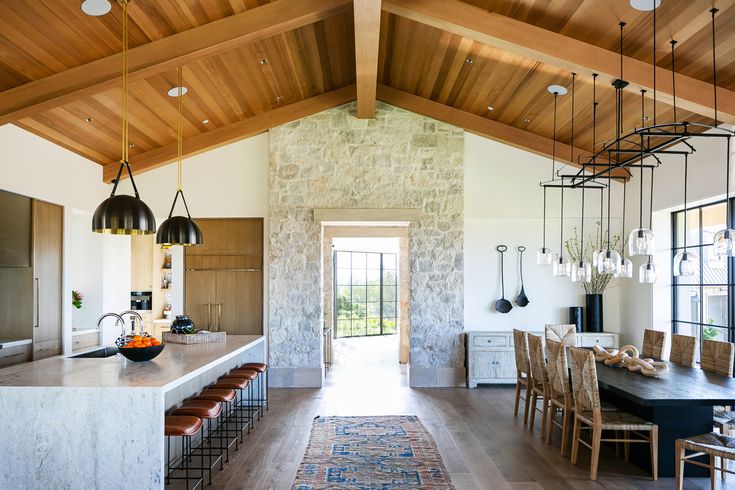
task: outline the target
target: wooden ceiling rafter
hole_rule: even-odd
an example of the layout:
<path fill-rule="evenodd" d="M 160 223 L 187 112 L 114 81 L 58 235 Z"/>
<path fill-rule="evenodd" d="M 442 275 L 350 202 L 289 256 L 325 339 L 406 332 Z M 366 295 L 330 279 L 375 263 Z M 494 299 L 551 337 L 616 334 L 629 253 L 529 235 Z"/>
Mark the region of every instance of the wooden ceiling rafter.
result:
<path fill-rule="evenodd" d="M 383 0 L 384 11 L 475 41 L 502 49 L 508 52 L 566 70 L 582 74 L 596 72 L 609 81 L 616 79 L 619 73 L 619 53 L 517 20 L 473 6 L 458 0 Z M 708 117 L 712 116 L 713 84 L 677 73 L 677 105 L 683 109 Z M 627 89 L 637 92 L 642 88 L 648 89 L 647 96 L 652 97 L 652 64 L 629 57 L 624 57 L 624 78 L 631 83 Z M 718 109 L 721 121 L 735 125 L 735 92 L 718 86 Z M 672 104 L 672 90 L 671 71 L 657 66 L 657 99 L 664 104 Z"/>
<path fill-rule="evenodd" d="M 242 13 L 223 18 L 131 49 L 129 53 L 129 78 L 131 82 L 173 69 L 180 65 L 238 48 L 243 45 L 256 42 L 327 18 L 350 8 L 352 0 L 279 0 Z M 117 86 L 119 82 L 122 63 L 122 53 L 118 53 L 10 89 L 0 93 L 0 126 L 32 115 Z"/>
<path fill-rule="evenodd" d="M 304 117 L 354 101 L 356 97 L 356 86 L 351 84 L 332 91 L 290 104 L 285 105 L 258 115 L 185 139 L 183 146 L 183 157 L 190 157 L 215 148 L 260 134 L 274 127 L 282 125 Z M 130 160 L 131 167 L 136 174 L 157 168 L 177 160 L 177 143 L 174 142 L 137 155 Z M 109 183 L 115 178 L 120 162 L 105 164 L 103 171 L 103 180 Z"/>
<path fill-rule="evenodd" d="M 380 37 L 381 7 L 381 0 L 354 0 L 355 50 L 356 66 L 357 106 L 356 117 L 361 118 L 373 118 L 375 114 L 375 106 L 378 71 L 378 58 Z"/>
<path fill-rule="evenodd" d="M 508 125 L 437 102 L 423 97 L 399 90 L 379 83 L 377 93 L 378 100 L 405 110 L 420 114 L 454 126 L 460 127 L 469 132 L 543 156 L 550 157 L 552 152 L 553 140 L 525 130 Z M 570 145 L 557 141 L 556 146 L 557 161 L 580 168 L 577 161 L 584 160 L 590 156 L 590 152 L 579 148 L 574 148 L 573 157 L 574 161 L 571 161 L 572 149 Z M 630 174 L 624 169 L 614 171 L 613 176 L 626 177 Z"/>

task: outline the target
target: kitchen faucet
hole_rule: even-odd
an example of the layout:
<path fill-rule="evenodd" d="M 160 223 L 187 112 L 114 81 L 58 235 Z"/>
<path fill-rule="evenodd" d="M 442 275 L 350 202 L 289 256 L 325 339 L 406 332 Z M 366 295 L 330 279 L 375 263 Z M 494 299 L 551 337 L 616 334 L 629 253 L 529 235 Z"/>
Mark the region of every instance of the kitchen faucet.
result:
<path fill-rule="evenodd" d="M 103 320 L 107 317 L 116 317 L 116 325 L 121 325 L 121 333 L 122 337 L 125 337 L 125 323 L 122 317 L 116 313 L 110 312 L 112 313 L 105 313 L 98 319 L 97 324 L 97 329 L 99 330 L 100 340 L 102 340 L 102 328 L 101 328 Z"/>
<path fill-rule="evenodd" d="M 121 318 L 125 315 L 129 314 L 138 318 L 140 329 L 139 327 L 140 335 L 142 336 L 144 332 L 143 331 L 143 321 L 142 317 L 137 311 L 131 310 L 126 310 L 120 313 Z M 131 334 L 135 335 L 134 323 Z M 124 324 L 124 318 L 123 320 L 123 326 Z"/>

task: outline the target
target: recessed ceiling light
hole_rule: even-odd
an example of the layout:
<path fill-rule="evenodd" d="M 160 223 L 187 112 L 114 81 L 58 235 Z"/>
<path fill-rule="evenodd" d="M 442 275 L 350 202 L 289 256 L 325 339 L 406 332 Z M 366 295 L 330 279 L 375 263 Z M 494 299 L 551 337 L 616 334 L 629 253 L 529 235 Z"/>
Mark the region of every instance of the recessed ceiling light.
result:
<path fill-rule="evenodd" d="M 644 116 L 644 121 L 648 121 L 650 119 L 649 116 Z"/>
<path fill-rule="evenodd" d="M 269 63 L 269 60 L 267 58 L 263 58 L 258 62 L 262 65 L 265 65 Z"/>
<path fill-rule="evenodd" d="M 531 122 L 531 119 L 529 118 L 524 118 L 523 122 L 527 124 Z"/>
<path fill-rule="evenodd" d="M 168 96 L 173 97 L 178 97 L 179 95 L 179 88 L 178 86 L 174 86 L 167 92 Z M 185 95 L 188 91 L 187 87 L 181 87 L 181 95 Z"/>
<path fill-rule="evenodd" d="M 494 111 L 494 107 L 492 106 L 488 106 L 487 109 L 489 111 Z"/>
<path fill-rule="evenodd" d="M 468 64 L 473 64 L 473 59 L 471 57 L 467 57 L 469 58 L 466 58 L 465 63 Z"/>
<path fill-rule="evenodd" d="M 630 6 L 635 9 L 641 11 L 651 11 L 659 7 L 661 3 L 661 0 L 629 0 Z"/>
<path fill-rule="evenodd" d="M 204 124 L 205 125 L 209 123 L 209 120 L 208 119 L 204 119 L 203 121 L 202 119 L 202 124 Z"/>
<path fill-rule="evenodd" d="M 85 122 L 90 123 L 93 121 L 92 117 L 89 117 L 89 116 L 85 118 Z"/>
<path fill-rule="evenodd" d="M 278 102 L 282 102 L 284 99 L 284 97 L 280 95 L 279 94 L 276 98 L 277 103 Z"/>
<path fill-rule="evenodd" d="M 129 146 L 130 149 L 135 148 L 136 145 L 134 143 L 130 143 Z"/>
<path fill-rule="evenodd" d="M 546 89 L 552 94 L 563 95 L 567 94 L 567 89 L 564 87 L 560 85 L 551 85 Z"/>
<path fill-rule="evenodd" d="M 107 0 L 84 0 L 81 5 L 81 10 L 86 14 L 92 16 L 101 16 L 107 14 L 111 9 L 111 3 Z"/>

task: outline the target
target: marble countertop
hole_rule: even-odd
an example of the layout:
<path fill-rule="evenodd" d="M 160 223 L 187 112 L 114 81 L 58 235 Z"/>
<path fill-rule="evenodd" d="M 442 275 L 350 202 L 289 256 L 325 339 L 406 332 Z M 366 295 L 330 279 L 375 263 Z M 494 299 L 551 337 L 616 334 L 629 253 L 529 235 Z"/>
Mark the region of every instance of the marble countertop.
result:
<path fill-rule="evenodd" d="M 32 343 L 32 339 L 8 339 L 0 338 L 0 345 L 3 348 L 9 348 Z"/>
<path fill-rule="evenodd" d="M 165 392 L 195 377 L 216 365 L 239 354 L 264 340 L 263 335 L 228 335 L 226 341 L 190 345 L 167 343 L 161 354 L 151 361 L 138 363 L 130 361 L 119 354 L 108 358 L 85 358 L 55 357 L 0 369 L 0 389 L 7 387 L 73 387 L 158 388 Z"/>

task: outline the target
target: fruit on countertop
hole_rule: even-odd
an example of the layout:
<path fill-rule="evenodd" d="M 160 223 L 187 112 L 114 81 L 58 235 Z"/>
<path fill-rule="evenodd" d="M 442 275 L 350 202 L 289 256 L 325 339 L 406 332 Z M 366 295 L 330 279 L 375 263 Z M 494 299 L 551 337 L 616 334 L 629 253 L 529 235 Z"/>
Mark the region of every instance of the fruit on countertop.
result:
<path fill-rule="evenodd" d="M 154 337 L 135 335 L 135 336 L 126 338 L 127 343 L 126 343 L 119 348 L 142 348 L 161 345 L 160 341 Z"/>

